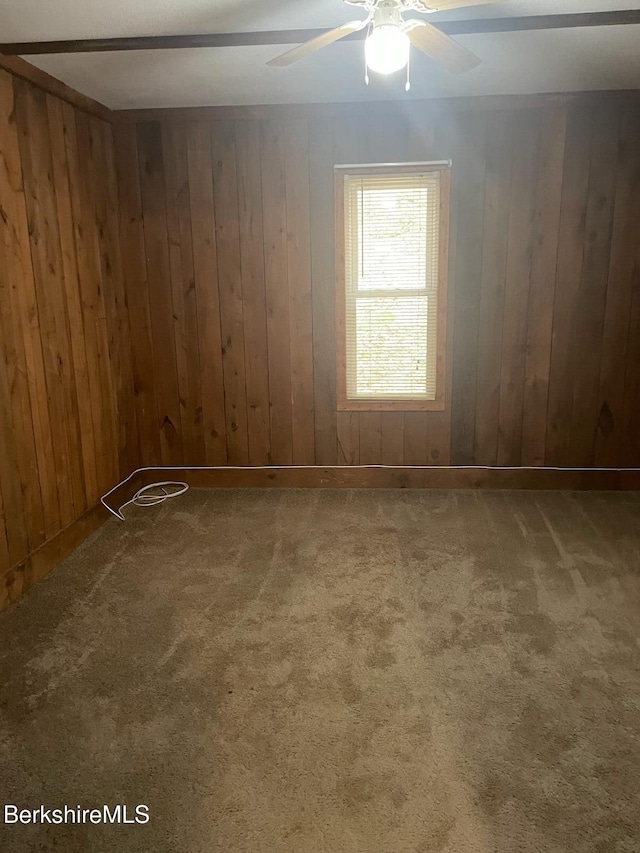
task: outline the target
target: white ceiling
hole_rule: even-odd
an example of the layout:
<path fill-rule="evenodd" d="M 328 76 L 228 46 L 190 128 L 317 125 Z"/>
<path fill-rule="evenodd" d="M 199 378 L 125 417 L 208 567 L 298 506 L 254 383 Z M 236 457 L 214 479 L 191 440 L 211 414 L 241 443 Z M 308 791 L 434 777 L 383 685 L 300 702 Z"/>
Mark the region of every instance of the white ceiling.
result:
<path fill-rule="evenodd" d="M 546 92 L 578 90 L 640 88 L 640 26 L 630 26 L 455 37 L 481 57 L 482 66 L 459 78 L 448 74 L 417 51 L 412 52 L 412 89 L 405 95 L 403 74 L 365 86 L 362 42 L 338 42 L 290 68 L 267 68 L 265 62 L 288 48 L 281 46 L 126 52 L 27 57 L 29 61 L 82 92 L 113 108 L 125 108 L 368 100 Z M 331 27 L 362 16 L 361 10 L 337 0 L 107 0 L 0 0 L 0 41 L 20 41 Z M 511 0 L 507 3 L 493 4 L 430 17 L 433 22 L 442 19 L 587 12 L 636 9 L 640 0 Z"/>

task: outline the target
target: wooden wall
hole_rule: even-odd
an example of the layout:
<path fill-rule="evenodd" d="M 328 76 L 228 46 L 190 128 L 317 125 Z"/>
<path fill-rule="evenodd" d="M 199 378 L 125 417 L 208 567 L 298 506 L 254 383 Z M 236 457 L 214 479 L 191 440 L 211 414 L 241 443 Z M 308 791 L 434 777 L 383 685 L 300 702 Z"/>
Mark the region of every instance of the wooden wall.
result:
<path fill-rule="evenodd" d="M 134 341 L 133 363 L 142 456 L 146 464 L 181 465 L 331 464 L 640 465 L 640 114 L 637 97 L 604 96 L 451 102 L 451 108 L 421 104 L 327 110 L 195 110 L 132 116 L 117 129 L 117 146 L 124 256 Z M 453 162 L 447 410 L 443 413 L 336 413 L 335 397 L 333 165 L 339 163 L 395 162 L 451 158 Z"/>
<path fill-rule="evenodd" d="M 121 271 L 112 125 L 0 69 L 0 578 L 0 606 L 32 582 L 36 563 L 32 556 L 78 521 L 86 518 L 102 494 L 139 463 L 132 388 L 130 338 Z M 77 527 L 87 532 L 86 520 Z M 66 534 L 69 543 L 79 538 Z"/>

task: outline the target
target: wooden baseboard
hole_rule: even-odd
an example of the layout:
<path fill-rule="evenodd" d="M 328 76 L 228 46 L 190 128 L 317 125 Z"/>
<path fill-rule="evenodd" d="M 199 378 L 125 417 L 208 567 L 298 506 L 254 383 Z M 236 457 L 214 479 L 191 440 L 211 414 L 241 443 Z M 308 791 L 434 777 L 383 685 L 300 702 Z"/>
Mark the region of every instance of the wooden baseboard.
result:
<path fill-rule="evenodd" d="M 174 468 L 142 469 L 135 472 L 135 488 L 160 480 L 181 480 L 193 487 L 252 488 L 278 487 L 289 488 L 359 488 L 484 489 L 579 490 L 640 490 L 640 470 L 519 468 L 349 466 L 324 467 L 275 466 L 264 468 Z"/>
<path fill-rule="evenodd" d="M 59 563 L 107 520 L 108 514 L 102 504 L 97 504 L 70 525 L 61 531 L 25 558 L 25 560 L 5 571 L 1 576 L 0 597 L 0 612 L 14 602 L 39 580 L 43 578 Z"/>
<path fill-rule="evenodd" d="M 162 480 L 180 480 L 195 488 L 343 488 L 490 489 L 569 490 L 640 490 L 640 470 L 516 468 L 350 466 L 322 467 L 273 466 L 262 468 L 153 468 L 139 469 L 112 491 L 106 503 L 115 510 L 131 498 L 140 487 Z M 46 576 L 51 570 L 110 517 L 102 504 L 98 504 L 31 554 L 22 562 L 3 573 L 0 591 L 0 611 L 16 600 L 37 581 Z"/>

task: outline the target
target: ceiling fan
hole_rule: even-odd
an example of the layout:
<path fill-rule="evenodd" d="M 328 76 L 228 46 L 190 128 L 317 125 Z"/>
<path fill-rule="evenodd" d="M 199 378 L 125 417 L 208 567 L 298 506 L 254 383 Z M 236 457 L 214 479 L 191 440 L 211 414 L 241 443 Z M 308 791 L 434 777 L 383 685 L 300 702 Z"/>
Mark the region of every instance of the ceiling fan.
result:
<path fill-rule="evenodd" d="M 440 29 L 419 18 L 404 19 L 403 14 L 407 12 L 427 13 L 484 4 L 490 2 L 505 2 L 505 0 L 344 0 L 347 4 L 362 7 L 367 13 L 365 20 L 355 20 L 320 35 L 270 60 L 267 65 L 279 67 L 288 66 L 316 51 L 365 28 L 369 28 L 365 44 L 366 68 L 386 76 L 408 66 L 411 44 L 454 74 L 464 73 L 479 65 L 481 61 L 475 54 L 448 36 Z M 367 73 L 365 80 L 369 82 Z"/>

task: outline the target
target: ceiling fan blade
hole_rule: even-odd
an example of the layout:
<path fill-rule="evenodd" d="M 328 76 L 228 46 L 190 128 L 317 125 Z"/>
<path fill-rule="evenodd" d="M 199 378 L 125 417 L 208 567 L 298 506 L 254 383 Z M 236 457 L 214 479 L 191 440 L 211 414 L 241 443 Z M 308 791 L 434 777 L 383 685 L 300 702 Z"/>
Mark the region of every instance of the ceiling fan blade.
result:
<path fill-rule="evenodd" d="M 414 19 L 408 22 L 409 26 L 405 30 L 412 44 L 427 55 L 441 64 L 450 72 L 456 74 L 464 73 L 478 66 L 482 62 L 476 55 L 437 28 L 418 19 Z"/>
<path fill-rule="evenodd" d="M 420 0 L 420 5 L 424 6 L 426 11 L 446 11 L 466 7 L 482 5 L 496 5 L 500 3 L 507 2 L 507 0 Z"/>
<path fill-rule="evenodd" d="M 363 28 L 368 24 L 368 19 L 350 22 L 327 32 L 274 58 L 266 64 L 270 66 L 281 67 L 290 65 L 314 52 L 331 44 Z"/>

